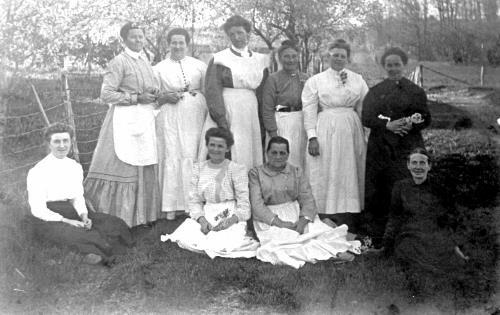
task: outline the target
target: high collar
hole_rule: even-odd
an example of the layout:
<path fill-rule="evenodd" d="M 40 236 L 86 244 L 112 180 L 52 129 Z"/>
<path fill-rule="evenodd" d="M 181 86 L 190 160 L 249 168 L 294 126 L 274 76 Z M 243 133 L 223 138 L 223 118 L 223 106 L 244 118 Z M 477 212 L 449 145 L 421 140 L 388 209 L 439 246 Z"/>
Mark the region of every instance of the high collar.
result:
<path fill-rule="evenodd" d="M 281 174 L 289 174 L 291 171 L 290 165 L 288 162 L 286 165 L 282 170 L 278 171 L 273 170 L 269 168 L 268 163 L 265 163 L 262 168 L 263 172 L 269 176 L 273 177 L 278 175 Z"/>
<path fill-rule="evenodd" d="M 147 58 L 143 55 L 142 51 L 140 52 L 135 52 L 130 49 L 127 47 L 126 46 L 124 52 L 134 59 L 138 59 L 147 60 Z"/>
<path fill-rule="evenodd" d="M 237 48 L 233 45 L 231 45 L 230 48 L 231 52 L 236 55 L 240 57 L 252 57 L 252 51 L 249 50 L 247 45 L 243 49 L 239 49 Z"/>

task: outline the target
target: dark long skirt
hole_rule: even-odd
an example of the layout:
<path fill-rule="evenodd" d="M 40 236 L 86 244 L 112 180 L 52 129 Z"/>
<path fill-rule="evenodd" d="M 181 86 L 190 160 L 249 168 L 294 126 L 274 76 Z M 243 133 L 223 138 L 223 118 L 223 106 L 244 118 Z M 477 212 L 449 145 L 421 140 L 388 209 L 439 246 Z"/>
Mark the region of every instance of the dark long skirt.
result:
<path fill-rule="evenodd" d="M 63 222 L 58 222 L 44 221 L 32 216 L 28 217 L 28 223 L 32 230 L 33 236 L 38 239 L 60 246 L 65 246 L 84 254 L 92 253 L 105 257 L 116 255 L 124 254 L 127 248 L 133 244 L 133 240 L 129 229 L 125 222 L 119 218 L 106 214 L 89 211 L 88 216 L 92 221 L 92 228 L 89 230 L 83 228 L 75 227 Z M 65 219 L 80 220 L 78 215 L 72 204 L 68 201 L 58 201 L 54 202 L 47 202 L 47 207 L 51 210 L 62 215 Z"/>

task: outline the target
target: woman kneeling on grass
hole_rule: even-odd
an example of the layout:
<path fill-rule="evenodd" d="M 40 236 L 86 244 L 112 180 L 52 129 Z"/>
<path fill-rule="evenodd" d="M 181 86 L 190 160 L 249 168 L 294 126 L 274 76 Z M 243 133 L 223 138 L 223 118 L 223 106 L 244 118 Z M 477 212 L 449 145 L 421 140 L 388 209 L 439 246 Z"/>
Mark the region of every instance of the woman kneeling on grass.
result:
<path fill-rule="evenodd" d="M 193 173 L 189 198 L 189 204 L 190 218 L 186 219 L 173 234 L 161 236 L 162 241 L 170 240 L 178 243 L 180 247 L 197 252 L 205 252 L 212 258 L 218 256 L 231 258 L 240 257 L 254 257 L 259 243 L 247 235 L 247 226 L 246 222 L 250 217 L 250 209 L 247 171 L 245 166 L 225 159 L 225 154 L 229 152 L 234 142 L 231 132 L 223 128 L 210 128 L 205 135 L 205 142 L 208 150 L 209 160 L 198 163 L 193 168 Z"/>
<path fill-rule="evenodd" d="M 57 123 L 48 127 L 45 133 L 45 139 L 51 152 L 28 172 L 27 185 L 30 206 L 33 217 L 29 219 L 36 239 L 46 240 L 57 245 L 67 246 L 85 255 L 84 262 L 94 264 L 102 262 L 106 263 L 114 255 L 125 253 L 127 247 L 132 244 L 132 238 L 128 227 L 124 221 L 116 217 L 110 215 L 88 211 L 85 203 L 83 187 L 83 171 L 81 165 L 74 160 L 67 157 L 70 150 L 73 136 L 73 130 L 65 124 Z"/>
<path fill-rule="evenodd" d="M 334 228 L 320 220 L 317 214 L 317 210 L 308 179 L 299 168 L 288 163 L 289 149 L 289 142 L 284 138 L 276 136 L 269 141 L 267 149 L 267 164 L 253 168 L 249 173 L 250 194 L 255 232 L 262 246 L 257 251 L 257 259 L 275 264 L 286 264 L 298 269 L 307 262 L 332 259 L 342 261 L 349 261 L 355 258 L 350 252 L 359 253 L 360 241 L 347 241 L 347 225 L 342 225 Z"/>
<path fill-rule="evenodd" d="M 459 243 L 457 236 L 451 231 L 452 215 L 443 204 L 441 199 L 436 193 L 435 184 L 432 179 L 427 177 L 431 166 L 429 156 L 425 149 L 415 148 L 408 157 L 407 167 L 411 174 L 411 178 L 398 181 L 393 188 L 391 202 L 390 214 L 384 237 L 385 249 L 388 253 L 392 253 L 410 272 L 410 276 L 415 272 L 417 274 L 425 271 L 446 276 L 452 278 L 460 278 L 463 273 L 463 266 L 469 258 L 463 254 L 458 245 Z"/>

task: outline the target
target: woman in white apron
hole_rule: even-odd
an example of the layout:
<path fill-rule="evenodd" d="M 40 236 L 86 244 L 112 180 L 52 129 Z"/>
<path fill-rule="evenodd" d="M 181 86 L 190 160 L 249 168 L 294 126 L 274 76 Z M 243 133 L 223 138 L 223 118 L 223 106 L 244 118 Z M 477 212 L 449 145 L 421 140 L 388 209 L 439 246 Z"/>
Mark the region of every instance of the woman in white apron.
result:
<path fill-rule="evenodd" d="M 207 254 L 212 258 L 217 256 L 230 258 L 241 257 L 254 257 L 259 243 L 247 235 L 247 221 L 250 217 L 250 207 L 248 191 L 248 180 L 247 171 L 244 165 L 238 164 L 225 158 L 225 154 L 230 150 L 234 142 L 232 134 L 226 129 L 220 128 L 210 128 L 205 135 L 205 142 L 208 150 L 209 160 L 194 164 L 189 201 L 190 218 L 186 219 L 171 235 L 163 235 L 160 240 L 177 242 L 180 247 L 193 251 Z"/>
<path fill-rule="evenodd" d="M 175 28 L 168 33 L 167 39 L 170 49 L 169 57 L 153 67 L 160 80 L 161 92 L 165 95 L 167 102 L 161 109 L 156 121 L 158 143 L 160 184 L 162 204 L 162 212 L 166 212 L 167 219 L 175 219 L 175 211 L 187 211 L 188 198 L 193 162 L 197 162 L 202 134 L 202 130 L 207 114 L 206 102 L 202 91 L 204 83 L 206 64 L 201 61 L 186 55 L 187 46 L 191 40 L 189 34 L 185 29 Z"/>
<path fill-rule="evenodd" d="M 120 34 L 126 46 L 124 51 L 110 62 L 104 75 L 100 98 L 111 106 L 103 123 L 87 177 L 84 183 L 86 197 L 96 211 L 111 214 L 121 218 L 130 226 L 134 226 L 156 220 L 160 210 L 160 200 L 157 173 L 157 147 L 155 129 L 155 119 L 159 85 L 148 59 L 143 50 L 145 39 L 143 29 L 132 23 L 128 23 L 121 29 Z"/>
<path fill-rule="evenodd" d="M 317 215 L 317 210 L 308 179 L 299 168 L 288 163 L 289 149 L 289 144 L 287 140 L 278 136 L 270 139 L 266 153 L 267 163 L 258 167 L 253 168 L 249 173 L 250 196 L 254 228 L 261 245 L 257 251 L 256 257 L 260 260 L 274 264 L 283 264 L 298 268 L 309 262 L 314 263 L 318 261 L 332 259 L 338 261 L 349 261 L 355 258 L 350 252 L 359 253 L 360 241 L 347 241 L 347 226 L 343 225 L 334 228 L 320 220 Z"/>

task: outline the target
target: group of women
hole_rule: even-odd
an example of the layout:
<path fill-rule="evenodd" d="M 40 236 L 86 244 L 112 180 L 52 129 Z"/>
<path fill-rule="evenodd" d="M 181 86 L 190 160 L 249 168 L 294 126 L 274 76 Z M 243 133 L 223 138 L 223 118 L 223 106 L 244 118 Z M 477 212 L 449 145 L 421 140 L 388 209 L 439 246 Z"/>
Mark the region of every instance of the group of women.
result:
<path fill-rule="evenodd" d="M 212 257 L 254 257 L 275 264 L 286 264 L 297 268 L 308 262 L 330 259 L 351 260 L 360 252 L 360 244 L 349 232 L 360 230 L 382 241 L 391 206 L 404 213 L 405 202 L 390 204 L 393 183 L 423 171 L 410 168 L 413 149 L 424 146 L 420 130 L 430 124 L 430 118 L 424 91 L 402 76 L 408 57 L 400 48 L 389 48 L 380 60 L 389 77 L 369 90 L 361 75 L 345 68 L 351 56 L 350 46 L 343 40 L 337 40 L 328 47 L 331 68 L 310 78 L 299 70 L 299 49 L 287 40 L 277 51 L 282 70 L 268 75 L 268 57 L 248 49 L 251 23 L 238 15 L 227 19 L 223 27 L 231 42 L 231 47 L 215 54 L 208 65 L 185 54 L 191 37 L 185 29 L 172 29 L 166 38 L 171 50 L 169 57 L 152 68 L 143 49 L 145 40 L 143 29 L 129 22 L 120 31 L 126 50 L 111 61 L 104 76 L 101 98 L 110 105 L 84 186 L 88 204 L 99 213 L 107 213 L 130 226 L 151 222 L 165 215 L 167 219 L 175 219 L 177 210 L 188 212 L 189 216 L 173 234 L 161 238 L 177 242 L 181 247 L 205 253 Z M 79 190 L 77 203 L 72 204 L 85 226 L 87 221 Z M 359 215 L 363 209 L 369 224 L 361 225 Z M 258 242 L 248 232 L 247 221 L 251 222 Z M 52 202 L 60 199 L 49 197 L 44 201 Z M 73 200 L 69 193 L 63 200 Z M 265 141 L 265 159 L 262 149 Z"/>

